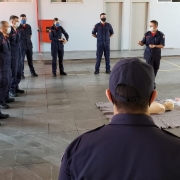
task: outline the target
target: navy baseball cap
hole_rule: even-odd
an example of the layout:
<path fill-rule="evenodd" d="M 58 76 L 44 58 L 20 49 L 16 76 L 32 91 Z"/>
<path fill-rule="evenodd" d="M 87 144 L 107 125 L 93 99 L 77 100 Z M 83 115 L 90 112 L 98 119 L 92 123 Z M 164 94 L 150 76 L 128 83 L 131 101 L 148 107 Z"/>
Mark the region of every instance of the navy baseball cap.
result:
<path fill-rule="evenodd" d="M 154 79 L 155 81 L 154 71 L 152 67 L 146 63 L 137 58 L 127 58 L 122 60 L 121 60 L 114 66 L 110 75 L 109 86 L 110 91 L 114 98 L 121 101 L 128 102 L 137 102 L 142 99 L 145 98 L 149 97 L 152 93 L 154 89 Z M 135 88 L 138 93 L 138 97 L 134 97 L 131 99 L 129 99 L 125 97 L 123 97 L 116 93 L 116 90 L 118 85 L 126 85 Z"/>

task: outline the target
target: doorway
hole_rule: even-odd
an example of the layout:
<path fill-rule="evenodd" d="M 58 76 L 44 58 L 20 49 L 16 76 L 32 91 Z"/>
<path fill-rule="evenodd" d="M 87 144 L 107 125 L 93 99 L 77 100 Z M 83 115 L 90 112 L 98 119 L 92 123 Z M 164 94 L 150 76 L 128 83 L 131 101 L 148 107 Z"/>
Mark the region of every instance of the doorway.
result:
<path fill-rule="evenodd" d="M 122 41 L 122 7 L 123 3 L 121 2 L 106 2 L 105 5 L 105 10 L 107 17 L 107 22 L 111 24 L 113 28 L 114 32 L 114 34 L 111 38 L 111 42 L 110 44 L 111 50 L 121 51 Z"/>
<path fill-rule="evenodd" d="M 148 9 L 149 3 L 147 2 L 132 2 L 131 15 L 131 26 L 130 43 L 130 50 L 141 50 L 145 48 L 143 47 L 138 45 L 138 41 L 142 40 L 143 36 L 144 36 L 145 32 L 147 32 L 148 14 Z"/>

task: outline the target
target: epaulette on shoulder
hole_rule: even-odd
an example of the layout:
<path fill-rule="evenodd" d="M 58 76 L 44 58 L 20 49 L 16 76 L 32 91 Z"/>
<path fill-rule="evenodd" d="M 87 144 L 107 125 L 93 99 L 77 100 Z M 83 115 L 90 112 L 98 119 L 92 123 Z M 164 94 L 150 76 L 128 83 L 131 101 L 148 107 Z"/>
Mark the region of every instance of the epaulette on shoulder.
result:
<path fill-rule="evenodd" d="M 160 34 L 164 36 L 164 33 L 160 31 L 159 32 Z"/>
<path fill-rule="evenodd" d="M 106 125 L 102 125 L 102 126 L 96 128 L 85 133 L 83 134 L 85 134 L 96 131 L 104 127 Z"/>
<path fill-rule="evenodd" d="M 94 26 L 96 27 L 100 25 L 100 23 L 98 23 Z"/>

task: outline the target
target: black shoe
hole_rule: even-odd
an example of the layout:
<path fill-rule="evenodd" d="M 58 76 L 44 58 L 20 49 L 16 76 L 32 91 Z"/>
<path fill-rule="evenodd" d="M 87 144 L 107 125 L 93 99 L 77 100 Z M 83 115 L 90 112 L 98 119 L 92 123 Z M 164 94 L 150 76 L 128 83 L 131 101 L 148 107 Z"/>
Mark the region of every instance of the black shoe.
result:
<path fill-rule="evenodd" d="M 9 98 L 5 100 L 6 103 L 10 103 L 15 101 L 15 99 L 13 98 Z"/>
<path fill-rule="evenodd" d="M 16 92 L 17 93 L 23 94 L 25 91 L 20 89 L 17 89 Z"/>
<path fill-rule="evenodd" d="M 2 114 L 0 111 L 0 119 L 5 119 L 9 117 L 9 114 Z"/>
<path fill-rule="evenodd" d="M 112 71 L 108 70 L 107 69 L 106 74 L 111 74 L 111 72 Z"/>
<path fill-rule="evenodd" d="M 156 89 L 156 83 L 154 81 L 154 89 Z"/>
<path fill-rule="evenodd" d="M 9 105 L 8 105 L 4 103 L 5 104 L 0 104 L 0 108 L 3 109 L 9 109 Z"/>
<path fill-rule="evenodd" d="M 54 72 L 53 75 L 53 77 L 56 77 L 57 76 Z"/>
<path fill-rule="evenodd" d="M 23 75 L 22 74 L 21 79 L 25 79 L 25 76 Z"/>
<path fill-rule="evenodd" d="M 60 71 L 60 75 L 65 75 L 66 76 L 67 75 L 63 70 L 61 73 Z"/>
<path fill-rule="evenodd" d="M 99 71 L 95 71 L 94 74 L 99 74 Z"/>
<path fill-rule="evenodd" d="M 17 97 L 18 95 L 17 94 L 13 92 L 9 92 L 9 96 L 12 97 Z"/>
<path fill-rule="evenodd" d="M 36 77 L 39 75 L 35 72 L 30 74 L 32 75 L 30 76 Z"/>

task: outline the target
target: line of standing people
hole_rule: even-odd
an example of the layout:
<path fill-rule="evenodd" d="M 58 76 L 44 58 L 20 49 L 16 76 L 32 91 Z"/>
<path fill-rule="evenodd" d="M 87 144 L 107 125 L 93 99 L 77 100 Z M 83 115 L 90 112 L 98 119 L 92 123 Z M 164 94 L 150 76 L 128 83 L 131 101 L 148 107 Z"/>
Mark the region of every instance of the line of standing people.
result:
<path fill-rule="evenodd" d="M 24 73 L 24 60 L 26 55 L 27 59 L 30 70 L 32 76 L 36 77 L 38 76 L 35 71 L 33 66 L 32 49 L 31 34 L 32 36 L 31 26 L 27 24 L 26 23 L 26 16 L 27 15 L 23 14 L 21 15 L 20 16 L 21 22 L 19 25 L 19 17 L 18 17 L 14 15 L 10 16 L 10 24 L 6 21 L 1 21 L 0 24 L 0 109 L 8 109 L 9 107 L 8 103 L 11 103 L 15 101 L 14 97 L 18 97 L 18 93 L 23 93 L 26 91 L 19 89 L 19 84 L 22 78 L 24 79 L 25 78 Z M 9 115 L 7 114 L 2 114 L 0 110 L 0 119 L 4 119 L 9 117 Z"/>
<path fill-rule="evenodd" d="M 25 14 L 20 15 L 21 20 L 21 24 L 19 26 L 19 18 L 16 16 L 11 16 L 10 18 L 11 28 L 7 21 L 2 21 L 0 25 L 0 109 L 7 109 L 10 107 L 5 103 L 9 103 L 14 101 L 14 99 L 9 97 L 17 97 L 17 93 L 24 93 L 24 91 L 19 89 L 20 80 L 25 78 L 24 73 L 24 60 L 26 55 L 30 71 L 32 76 L 38 76 L 35 71 L 33 65 L 33 59 L 32 57 L 33 53 L 32 49 L 33 49 L 31 38 L 32 34 L 31 26 L 28 24 L 26 24 L 27 19 Z M 158 22 L 154 20 L 150 22 L 150 29 L 144 36 L 143 40 L 137 43 L 142 46 L 146 45 L 144 56 L 146 62 L 152 66 L 154 71 L 156 77 L 160 64 L 161 54 L 161 48 L 163 48 L 165 44 L 165 37 L 163 33 L 158 30 Z M 93 29 L 92 34 L 97 40 L 97 54 L 96 61 L 95 70 L 94 74 L 99 74 L 100 65 L 103 53 L 104 53 L 106 62 L 106 73 L 109 74 L 111 73 L 110 62 L 110 37 L 112 37 L 114 33 L 113 29 L 110 23 L 106 23 L 106 14 L 101 12 L 100 16 L 101 22 L 95 25 Z M 54 18 L 53 26 L 50 28 L 49 35 L 51 42 L 52 68 L 53 77 L 56 77 L 57 65 L 57 56 L 59 60 L 59 67 L 60 75 L 67 75 L 64 70 L 63 62 L 64 50 L 64 45 L 69 39 L 69 35 L 60 24 L 59 20 L 58 18 Z M 0 112 L 0 118 L 5 118 L 9 115 L 4 115 Z M 63 33 L 66 39 L 62 38 Z"/>

